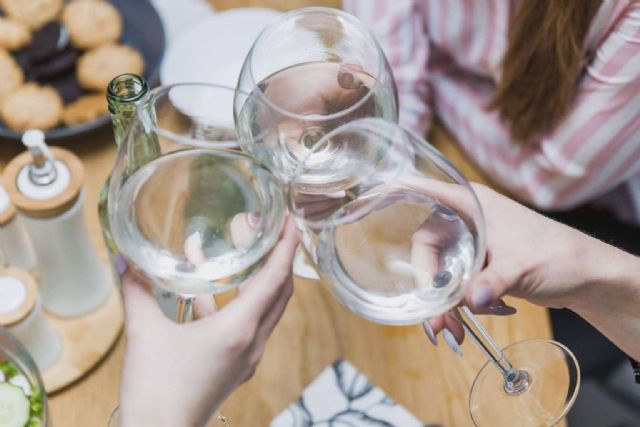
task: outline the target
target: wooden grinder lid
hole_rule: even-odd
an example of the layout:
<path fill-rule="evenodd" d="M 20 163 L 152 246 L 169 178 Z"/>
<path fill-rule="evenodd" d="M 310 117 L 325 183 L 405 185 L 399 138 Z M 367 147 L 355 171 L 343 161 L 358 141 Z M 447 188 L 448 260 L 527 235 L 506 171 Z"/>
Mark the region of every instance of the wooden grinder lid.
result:
<path fill-rule="evenodd" d="M 68 176 L 68 182 L 62 190 L 55 192 L 51 197 L 25 193 L 18 182 L 20 177 L 24 178 L 33 162 L 33 155 L 28 151 L 24 152 L 17 156 L 6 166 L 3 177 L 5 185 L 11 199 L 17 208 L 26 215 L 38 218 L 46 218 L 56 216 L 68 210 L 78 198 L 83 184 L 84 174 L 83 165 L 79 158 L 69 151 L 61 148 L 53 147 L 49 149 L 55 160 L 58 177 L 55 179 L 64 179 L 63 175 Z M 34 185 L 33 190 L 44 190 L 50 185 L 46 185 L 39 188 Z M 60 163 L 66 166 L 66 170 L 61 170 Z"/>
<path fill-rule="evenodd" d="M 35 281 L 31 275 L 25 271 L 13 267 L 9 267 L 0 272 L 0 326 L 5 327 L 9 327 L 18 323 L 25 319 L 33 310 L 35 306 L 37 295 L 37 286 Z"/>

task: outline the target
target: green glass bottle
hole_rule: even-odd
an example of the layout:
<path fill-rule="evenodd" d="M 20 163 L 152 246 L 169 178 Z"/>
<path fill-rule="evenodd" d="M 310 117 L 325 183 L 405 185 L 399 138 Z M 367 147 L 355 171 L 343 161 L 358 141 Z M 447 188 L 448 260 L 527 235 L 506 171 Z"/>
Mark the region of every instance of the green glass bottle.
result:
<path fill-rule="evenodd" d="M 149 95 L 149 88 L 144 78 L 134 74 L 123 74 L 114 78 L 108 86 L 107 95 L 108 106 L 112 121 L 116 146 L 118 150 L 126 138 L 126 131 L 130 123 L 136 119 L 139 110 L 144 104 Z M 118 251 L 111 234 L 111 229 L 108 214 L 108 193 L 110 180 L 108 178 L 101 189 L 98 205 L 98 212 L 105 243 L 108 249 L 110 262 L 117 283 L 119 283 L 119 275 L 117 269 L 117 257 Z M 134 148 L 135 152 L 128 166 L 131 174 L 141 166 L 158 157 L 160 153 L 159 144 L 156 135 L 151 133 L 145 136 L 145 141 L 135 141 Z"/>

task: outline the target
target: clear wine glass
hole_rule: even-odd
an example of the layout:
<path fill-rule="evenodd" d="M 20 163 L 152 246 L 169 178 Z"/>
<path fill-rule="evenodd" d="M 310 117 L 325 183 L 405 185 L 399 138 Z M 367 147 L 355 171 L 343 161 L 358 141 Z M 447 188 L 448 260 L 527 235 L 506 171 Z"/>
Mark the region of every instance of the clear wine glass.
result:
<path fill-rule="evenodd" d="M 397 91 L 389 64 L 377 41 L 357 18 L 336 9 L 314 7 L 299 9 L 282 15 L 263 30 L 254 43 L 243 64 L 238 83 L 240 91 L 251 94 L 271 107 L 278 132 L 273 137 L 256 140 L 248 138 L 240 141 L 242 149 L 262 161 L 285 183 L 292 176 L 300 160 L 305 158 L 310 149 L 324 134 L 349 121 L 364 117 L 380 117 L 397 122 Z M 234 105 L 236 124 L 240 135 L 261 126 L 253 106 L 242 93 L 238 92 Z M 296 256 L 293 272 L 302 277 L 318 278 L 300 262 L 303 258 Z M 319 157 L 333 156 L 336 147 L 327 147 L 324 152 L 315 154 Z"/>
<path fill-rule="evenodd" d="M 125 140 L 119 148 L 109 187 L 109 218 L 115 243 L 131 267 L 141 272 L 156 285 L 178 295 L 177 322 L 192 320 L 195 296 L 202 294 L 213 294 L 228 291 L 247 279 L 260 267 L 275 244 L 283 227 L 286 208 L 281 184 L 270 171 L 245 154 L 224 148 L 237 146 L 236 131 L 228 127 L 225 115 L 232 115 L 232 111 L 219 111 L 232 104 L 236 89 L 215 85 L 190 83 L 156 88 L 139 108 L 137 118 L 129 127 Z M 260 134 L 253 134 L 252 138 L 259 138 L 270 133 L 268 111 L 261 113 L 263 127 Z"/>
<path fill-rule="evenodd" d="M 322 277 L 340 301 L 356 313 L 374 322 L 393 325 L 417 324 L 453 309 L 466 331 L 489 358 L 474 381 L 469 402 L 472 421 L 479 426 L 552 426 L 563 418 L 575 400 L 580 382 L 579 365 L 567 347 L 553 341 L 529 340 L 513 344 L 501 350 L 467 307 L 456 308 L 462 301 L 470 278 L 481 269 L 485 259 L 485 230 L 483 214 L 477 198 L 467 180 L 440 153 L 422 139 L 391 122 L 375 119 L 362 119 L 345 125 L 325 135 L 302 163 L 289 183 L 289 207 L 302 233 L 303 245 Z M 327 145 L 341 146 L 340 157 L 319 161 L 313 154 L 325 150 Z"/>

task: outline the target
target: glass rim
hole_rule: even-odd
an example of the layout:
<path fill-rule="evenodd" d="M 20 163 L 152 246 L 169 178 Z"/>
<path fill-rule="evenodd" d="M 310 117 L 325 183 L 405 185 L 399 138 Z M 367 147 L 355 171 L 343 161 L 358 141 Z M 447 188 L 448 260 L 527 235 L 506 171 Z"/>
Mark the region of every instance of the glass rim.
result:
<path fill-rule="evenodd" d="M 348 13 L 338 9 L 318 6 L 312 6 L 297 9 L 282 14 L 274 19 L 268 26 L 261 30 L 252 45 L 246 57 L 246 63 L 253 88 L 259 95 L 263 102 L 276 111 L 281 114 L 296 120 L 309 120 L 309 116 L 288 111 L 270 100 L 264 93 L 254 75 L 253 62 L 254 51 L 264 36 L 274 29 L 276 25 L 280 25 L 284 22 L 292 17 L 309 13 L 319 13 L 339 17 L 347 21 L 354 27 L 368 38 L 377 53 L 377 73 L 373 75 L 374 83 L 372 87 L 368 87 L 367 94 L 354 104 L 343 110 L 318 118 L 314 118 L 313 122 L 320 122 L 334 120 L 348 114 L 363 105 L 373 94 L 378 86 L 381 86 L 380 77 L 385 64 L 384 52 L 376 39 L 371 32 L 364 26 L 360 20 Z M 293 64 L 298 65 L 303 63 Z"/>
<path fill-rule="evenodd" d="M 142 104 L 138 107 L 137 116 L 138 120 L 148 129 L 157 134 L 174 142 L 187 146 L 209 149 L 226 149 L 238 147 L 242 145 L 246 145 L 246 141 L 242 141 L 235 128 L 235 122 L 232 130 L 237 133 L 235 140 L 215 141 L 205 141 L 201 139 L 181 135 L 166 129 L 155 123 L 151 119 L 143 110 L 150 106 L 154 108 L 163 97 L 169 97 L 170 92 L 177 88 L 200 87 L 206 89 L 215 90 L 230 91 L 233 95 L 233 100 L 236 99 L 237 94 L 256 100 L 257 99 L 254 95 L 248 94 L 241 90 L 224 85 L 214 83 L 200 82 L 183 82 L 159 86 L 151 90 Z M 270 119 L 272 125 L 267 127 L 263 133 L 268 134 L 270 130 L 275 129 L 275 120 L 271 116 Z M 265 110 L 271 114 L 271 110 L 267 107 Z M 198 117 L 191 115 L 184 113 L 189 117 Z M 231 107 L 234 111 L 233 101 Z M 173 108 L 179 109 L 175 105 Z M 259 102 L 264 104 L 263 100 Z"/>

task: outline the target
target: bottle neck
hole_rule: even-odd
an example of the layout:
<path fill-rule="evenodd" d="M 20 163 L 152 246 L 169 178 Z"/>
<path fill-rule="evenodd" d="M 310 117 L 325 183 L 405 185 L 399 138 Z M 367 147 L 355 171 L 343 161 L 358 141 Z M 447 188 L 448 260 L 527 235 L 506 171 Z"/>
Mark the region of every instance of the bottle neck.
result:
<path fill-rule="evenodd" d="M 113 79 L 108 86 L 107 100 L 113 126 L 115 142 L 118 149 L 123 142 L 129 125 L 135 118 L 138 112 L 138 108 L 145 100 L 149 92 L 148 86 L 145 80 L 140 76 L 133 74 L 123 74 Z"/>

